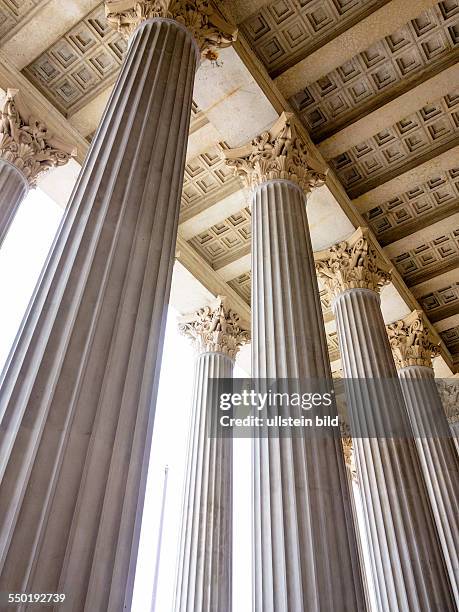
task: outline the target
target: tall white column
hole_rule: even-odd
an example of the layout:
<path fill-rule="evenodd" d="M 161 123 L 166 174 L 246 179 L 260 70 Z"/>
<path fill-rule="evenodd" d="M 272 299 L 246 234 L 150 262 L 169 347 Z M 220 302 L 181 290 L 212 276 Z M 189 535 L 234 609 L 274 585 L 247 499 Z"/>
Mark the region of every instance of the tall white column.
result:
<path fill-rule="evenodd" d="M 364 610 L 364 596 L 358 564 L 358 553 L 340 438 L 338 434 L 320 437 L 291 435 L 279 437 L 268 434 L 255 438 L 253 444 L 254 612 L 277 612 L 339 610 Z M 332 382 L 306 210 L 306 196 L 310 190 L 324 183 L 323 169 L 311 157 L 295 126 L 292 115 L 283 114 L 272 128 L 242 148 L 227 152 L 228 162 L 253 190 L 252 213 L 252 376 L 256 378 L 314 380 Z"/>
<path fill-rule="evenodd" d="M 413 311 L 409 316 L 387 327 L 390 342 L 393 352 L 403 393 L 414 433 L 418 452 L 443 552 L 458 607 L 459 607 L 459 459 L 452 435 L 435 381 L 432 359 L 438 352 L 438 348 L 432 339 L 422 311 Z"/>
<path fill-rule="evenodd" d="M 349 417 L 354 446 L 358 476 L 361 483 L 376 594 L 380 612 L 411 612 L 415 610 L 456 610 L 429 502 L 429 498 L 396 370 L 380 306 L 379 290 L 391 278 L 366 230 L 359 228 L 350 239 L 316 255 L 318 273 L 331 294 L 339 338 L 343 368 L 347 380 Z"/>
<path fill-rule="evenodd" d="M 182 332 L 193 340 L 197 354 L 195 364 L 195 374 L 186 468 L 186 474 L 175 601 L 175 612 L 197 612 L 232 611 L 232 438 L 222 436 L 218 421 L 219 379 L 232 379 L 235 357 L 241 345 L 248 341 L 248 333 L 240 327 L 238 316 L 225 305 L 225 300 L 219 297 L 213 306 L 201 309 L 193 316 L 182 319 L 180 327 Z"/>
<path fill-rule="evenodd" d="M 133 33 L 125 60 L 70 202 L 61 228 L 3 376 L 0 405 L 0 591 L 37 593 L 64 592 L 68 596 L 62 610 L 117 612 L 130 609 L 173 262 L 195 72 L 200 58 L 228 40 L 215 29 L 208 1 L 174 2 L 167 12 L 160 7 L 167 3 L 115 1 L 107 2 L 108 16 L 122 32 Z"/>
<path fill-rule="evenodd" d="M 359 561 L 365 597 L 366 612 L 370 612 L 372 609 L 371 603 L 372 599 L 370 592 L 370 587 L 368 580 L 366 568 L 365 549 L 366 544 L 365 535 L 362 531 L 359 519 L 358 502 L 356 495 L 359 485 L 355 462 L 352 438 L 348 434 L 348 427 L 342 428 L 342 440 L 344 456 L 346 468 L 346 473 L 350 496 L 353 521 L 356 534 Z"/>
<path fill-rule="evenodd" d="M 43 122 L 32 116 L 19 96 L 17 89 L 8 89 L 0 111 L 0 247 L 4 239 L 21 203 L 30 188 L 34 188 L 38 177 L 50 168 L 65 165 L 76 152 L 74 149 L 48 133 L 46 126 Z"/>

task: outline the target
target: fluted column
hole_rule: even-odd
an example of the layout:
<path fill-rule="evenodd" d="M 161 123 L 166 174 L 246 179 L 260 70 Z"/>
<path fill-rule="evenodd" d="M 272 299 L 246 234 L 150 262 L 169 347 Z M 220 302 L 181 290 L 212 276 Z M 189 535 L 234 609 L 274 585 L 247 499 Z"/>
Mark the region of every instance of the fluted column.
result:
<path fill-rule="evenodd" d="M 386 612 L 411 612 L 415 610 L 439 610 L 452 611 L 456 609 L 436 532 L 428 495 L 411 428 L 380 307 L 379 288 L 389 281 L 390 275 L 366 231 L 359 228 L 350 239 L 316 255 L 318 272 L 331 294 L 339 338 L 343 368 L 347 381 L 349 418 L 354 445 L 358 477 L 361 484 L 374 580 L 379 610 Z"/>
<path fill-rule="evenodd" d="M 253 442 L 253 524 L 254 612 L 284 612 L 364 609 L 364 596 L 359 572 L 356 539 L 352 524 L 352 514 L 339 432 L 335 435 L 300 437 L 292 433 L 289 437 L 272 435 L 256 436 Z M 314 380 L 332 382 L 306 210 L 306 193 L 325 182 L 323 170 L 309 155 L 307 147 L 298 135 L 292 116 L 283 114 L 273 127 L 243 148 L 227 152 L 229 163 L 253 190 L 252 213 L 252 376 L 256 378 Z"/>
<path fill-rule="evenodd" d="M 388 326 L 388 333 L 400 379 L 403 393 L 415 436 L 416 443 L 443 552 L 458 607 L 459 605 L 459 458 L 435 381 L 432 359 L 438 352 L 438 348 L 431 336 L 422 311 L 413 311 L 409 316 Z"/>
<path fill-rule="evenodd" d="M 117 612 L 130 609 L 173 262 L 195 72 L 199 59 L 216 46 L 230 42 L 213 27 L 209 2 L 175 2 L 164 15 L 159 2 L 125 2 L 107 2 L 109 17 L 124 32 L 132 32 L 129 48 L 100 126 L 74 190 L 55 244 L 3 375 L 0 405 L 0 591 L 38 593 L 61 592 L 68 594 L 61 610 L 102 611 Z"/>
<path fill-rule="evenodd" d="M 238 316 L 225 305 L 225 300 L 219 297 L 214 305 L 202 309 L 193 316 L 182 319 L 180 327 L 182 332 L 192 339 L 196 349 L 195 374 L 189 437 L 186 464 L 186 478 L 183 504 L 175 603 L 175 612 L 200 612 L 231 611 L 232 589 L 232 438 L 219 435 L 218 410 L 219 385 L 217 379 L 232 378 L 235 358 L 240 346 L 248 340 L 248 333 L 240 327 Z"/>
<path fill-rule="evenodd" d="M 45 124 L 31 115 L 23 101 L 20 101 L 17 89 L 8 89 L 0 111 L 0 247 L 19 207 L 30 188 L 34 188 L 38 177 L 50 168 L 65 165 L 76 152 L 75 149 L 49 134 Z"/>
<path fill-rule="evenodd" d="M 367 612 L 371 611 L 371 598 L 367 576 L 364 547 L 368 545 L 360 524 L 356 496 L 356 489 L 358 489 L 359 485 L 356 469 L 352 439 L 347 432 L 342 430 L 342 440 L 345 462 L 347 479 L 350 495 L 353 523 L 357 538 L 357 544 L 360 568 L 365 597 L 365 603 Z"/>

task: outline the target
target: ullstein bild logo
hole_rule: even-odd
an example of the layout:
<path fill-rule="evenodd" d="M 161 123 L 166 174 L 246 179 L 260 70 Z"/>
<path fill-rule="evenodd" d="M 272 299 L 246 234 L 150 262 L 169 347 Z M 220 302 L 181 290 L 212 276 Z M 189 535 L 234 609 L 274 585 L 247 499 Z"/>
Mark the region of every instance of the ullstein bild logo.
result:
<path fill-rule="evenodd" d="M 271 390 L 264 392 L 258 392 L 254 390 L 244 390 L 239 393 L 221 393 L 219 400 L 220 411 L 230 411 L 234 414 L 234 408 L 246 408 L 257 413 L 244 416 L 233 416 L 226 414 L 220 416 L 220 427 L 271 427 L 275 428 L 286 427 L 339 427 L 339 417 L 327 415 L 308 417 L 301 413 L 294 416 L 287 413 L 293 408 L 298 408 L 304 411 L 309 411 L 315 408 L 332 406 L 332 392 L 323 393 L 275 392 Z M 283 408 L 287 414 L 269 414 L 271 409 L 278 409 Z"/>

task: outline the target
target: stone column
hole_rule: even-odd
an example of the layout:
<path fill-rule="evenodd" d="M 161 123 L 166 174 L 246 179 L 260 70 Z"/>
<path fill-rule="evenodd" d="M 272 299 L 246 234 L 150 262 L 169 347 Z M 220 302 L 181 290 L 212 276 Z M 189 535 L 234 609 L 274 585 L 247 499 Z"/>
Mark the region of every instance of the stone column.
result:
<path fill-rule="evenodd" d="M 459 459 L 452 435 L 435 381 L 432 359 L 438 352 L 438 347 L 432 337 L 422 311 L 413 311 L 409 316 L 387 327 L 390 342 L 393 352 L 406 404 L 410 418 L 436 524 L 456 601 L 459 607 Z"/>
<path fill-rule="evenodd" d="M 65 165 L 76 153 L 75 149 L 62 142 L 57 138 L 49 134 L 45 124 L 32 116 L 24 104 L 18 101 L 18 89 L 8 89 L 0 111 L 0 247 L 20 205 L 30 188 L 34 188 L 38 177 L 50 168 Z"/>
<path fill-rule="evenodd" d="M 329 436 L 279 437 L 269 434 L 255 438 L 253 444 L 254 612 L 278 612 L 364 609 L 364 598 L 358 563 L 358 555 L 340 436 L 339 432 Z M 252 376 L 256 378 L 314 380 L 332 382 L 306 210 L 306 196 L 314 187 L 324 184 L 324 169 L 313 160 L 298 133 L 292 116 L 283 114 L 270 130 L 240 149 L 227 152 L 228 162 L 253 191 L 252 210 Z"/>
<path fill-rule="evenodd" d="M 363 531 L 360 524 L 356 496 L 356 490 L 359 486 L 356 468 L 352 439 L 347 431 L 342 429 L 342 441 L 346 470 L 347 481 L 349 489 L 350 495 L 353 522 L 357 538 L 357 544 L 360 568 L 361 572 L 362 582 L 364 588 L 366 611 L 370 612 L 371 608 L 371 596 L 369 590 L 369 586 L 367 577 L 364 548 L 367 544 Z"/>
<path fill-rule="evenodd" d="M 231 41 L 213 25 L 215 21 L 208 1 L 176 1 L 166 12 L 165 2 L 112 1 L 107 3 L 109 20 L 126 33 L 132 32 L 129 48 L 100 126 L 75 187 L 62 224 L 3 376 L 0 397 L 0 591 L 41 593 L 62 592 L 68 595 L 62 610 L 101 611 L 117 612 L 130 609 L 170 286 L 173 265 L 195 71 L 200 60 Z"/>
<path fill-rule="evenodd" d="M 391 279 L 388 270 L 372 243 L 367 231 L 360 227 L 350 239 L 316 255 L 318 273 L 331 294 L 340 343 L 342 362 L 348 390 L 348 409 L 356 459 L 358 477 L 361 484 L 374 580 L 379 610 L 386 612 L 410 612 L 414 610 L 439 610 L 452 611 L 456 609 L 444 564 L 414 439 L 397 374 L 380 307 L 379 289 Z"/>
<path fill-rule="evenodd" d="M 218 436 L 218 378 L 232 378 L 235 357 L 241 345 L 248 340 L 248 333 L 240 327 L 238 316 L 225 305 L 224 299 L 218 298 L 213 306 L 204 308 L 191 317 L 183 318 L 180 325 L 181 331 L 193 340 L 197 353 L 195 364 L 195 376 L 186 466 L 186 473 L 175 602 L 175 612 L 198 612 L 231 611 L 232 589 L 232 438 Z"/>

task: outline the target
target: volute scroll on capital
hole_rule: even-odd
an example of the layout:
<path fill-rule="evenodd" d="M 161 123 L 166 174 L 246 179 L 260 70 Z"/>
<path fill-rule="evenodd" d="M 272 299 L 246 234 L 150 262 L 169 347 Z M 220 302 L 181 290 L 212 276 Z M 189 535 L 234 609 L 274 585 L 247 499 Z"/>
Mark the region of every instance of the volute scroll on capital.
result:
<path fill-rule="evenodd" d="M 413 366 L 417 366 L 432 367 L 432 358 L 439 354 L 439 347 L 433 338 L 422 311 L 416 310 L 402 320 L 397 321 L 387 326 L 387 330 L 390 343 L 396 364 L 398 369 Z"/>
<path fill-rule="evenodd" d="M 270 129 L 264 132 L 255 138 L 245 146 L 224 151 L 227 166 L 233 169 L 234 173 L 241 178 L 246 187 L 253 188 L 270 180 L 288 180 L 294 182 L 307 194 L 314 188 L 322 186 L 325 182 L 327 169 L 311 156 L 308 146 L 298 131 L 293 114 L 284 112 Z"/>
<path fill-rule="evenodd" d="M 0 158 L 15 166 L 24 176 L 30 187 L 35 187 L 38 177 L 51 168 L 65 165 L 71 158 L 76 156 L 76 148 L 69 145 L 48 132 L 46 124 L 32 115 L 26 106 L 19 98 L 17 89 L 8 89 L 0 109 Z"/>
<path fill-rule="evenodd" d="M 229 308 L 224 297 L 219 296 L 212 305 L 204 307 L 193 314 L 179 318 L 179 332 L 191 339 L 195 349 L 199 353 L 212 352 L 223 353 L 234 359 L 242 346 L 251 340 L 249 332 L 241 327 L 239 315 Z"/>
<path fill-rule="evenodd" d="M 218 58 L 218 49 L 230 46 L 235 42 L 237 35 L 237 28 L 218 15 L 209 0 L 105 0 L 105 9 L 107 20 L 110 26 L 126 38 L 129 38 L 140 24 L 148 19 L 161 18 L 173 19 L 187 28 L 193 36 L 200 50 L 201 58 L 213 61 Z"/>
<path fill-rule="evenodd" d="M 333 299 L 345 291 L 352 289 L 368 289 L 378 293 L 391 279 L 390 269 L 371 241 L 367 228 L 358 228 L 356 232 L 348 239 L 332 246 L 328 249 L 315 253 L 315 263 L 316 271 Z"/>

